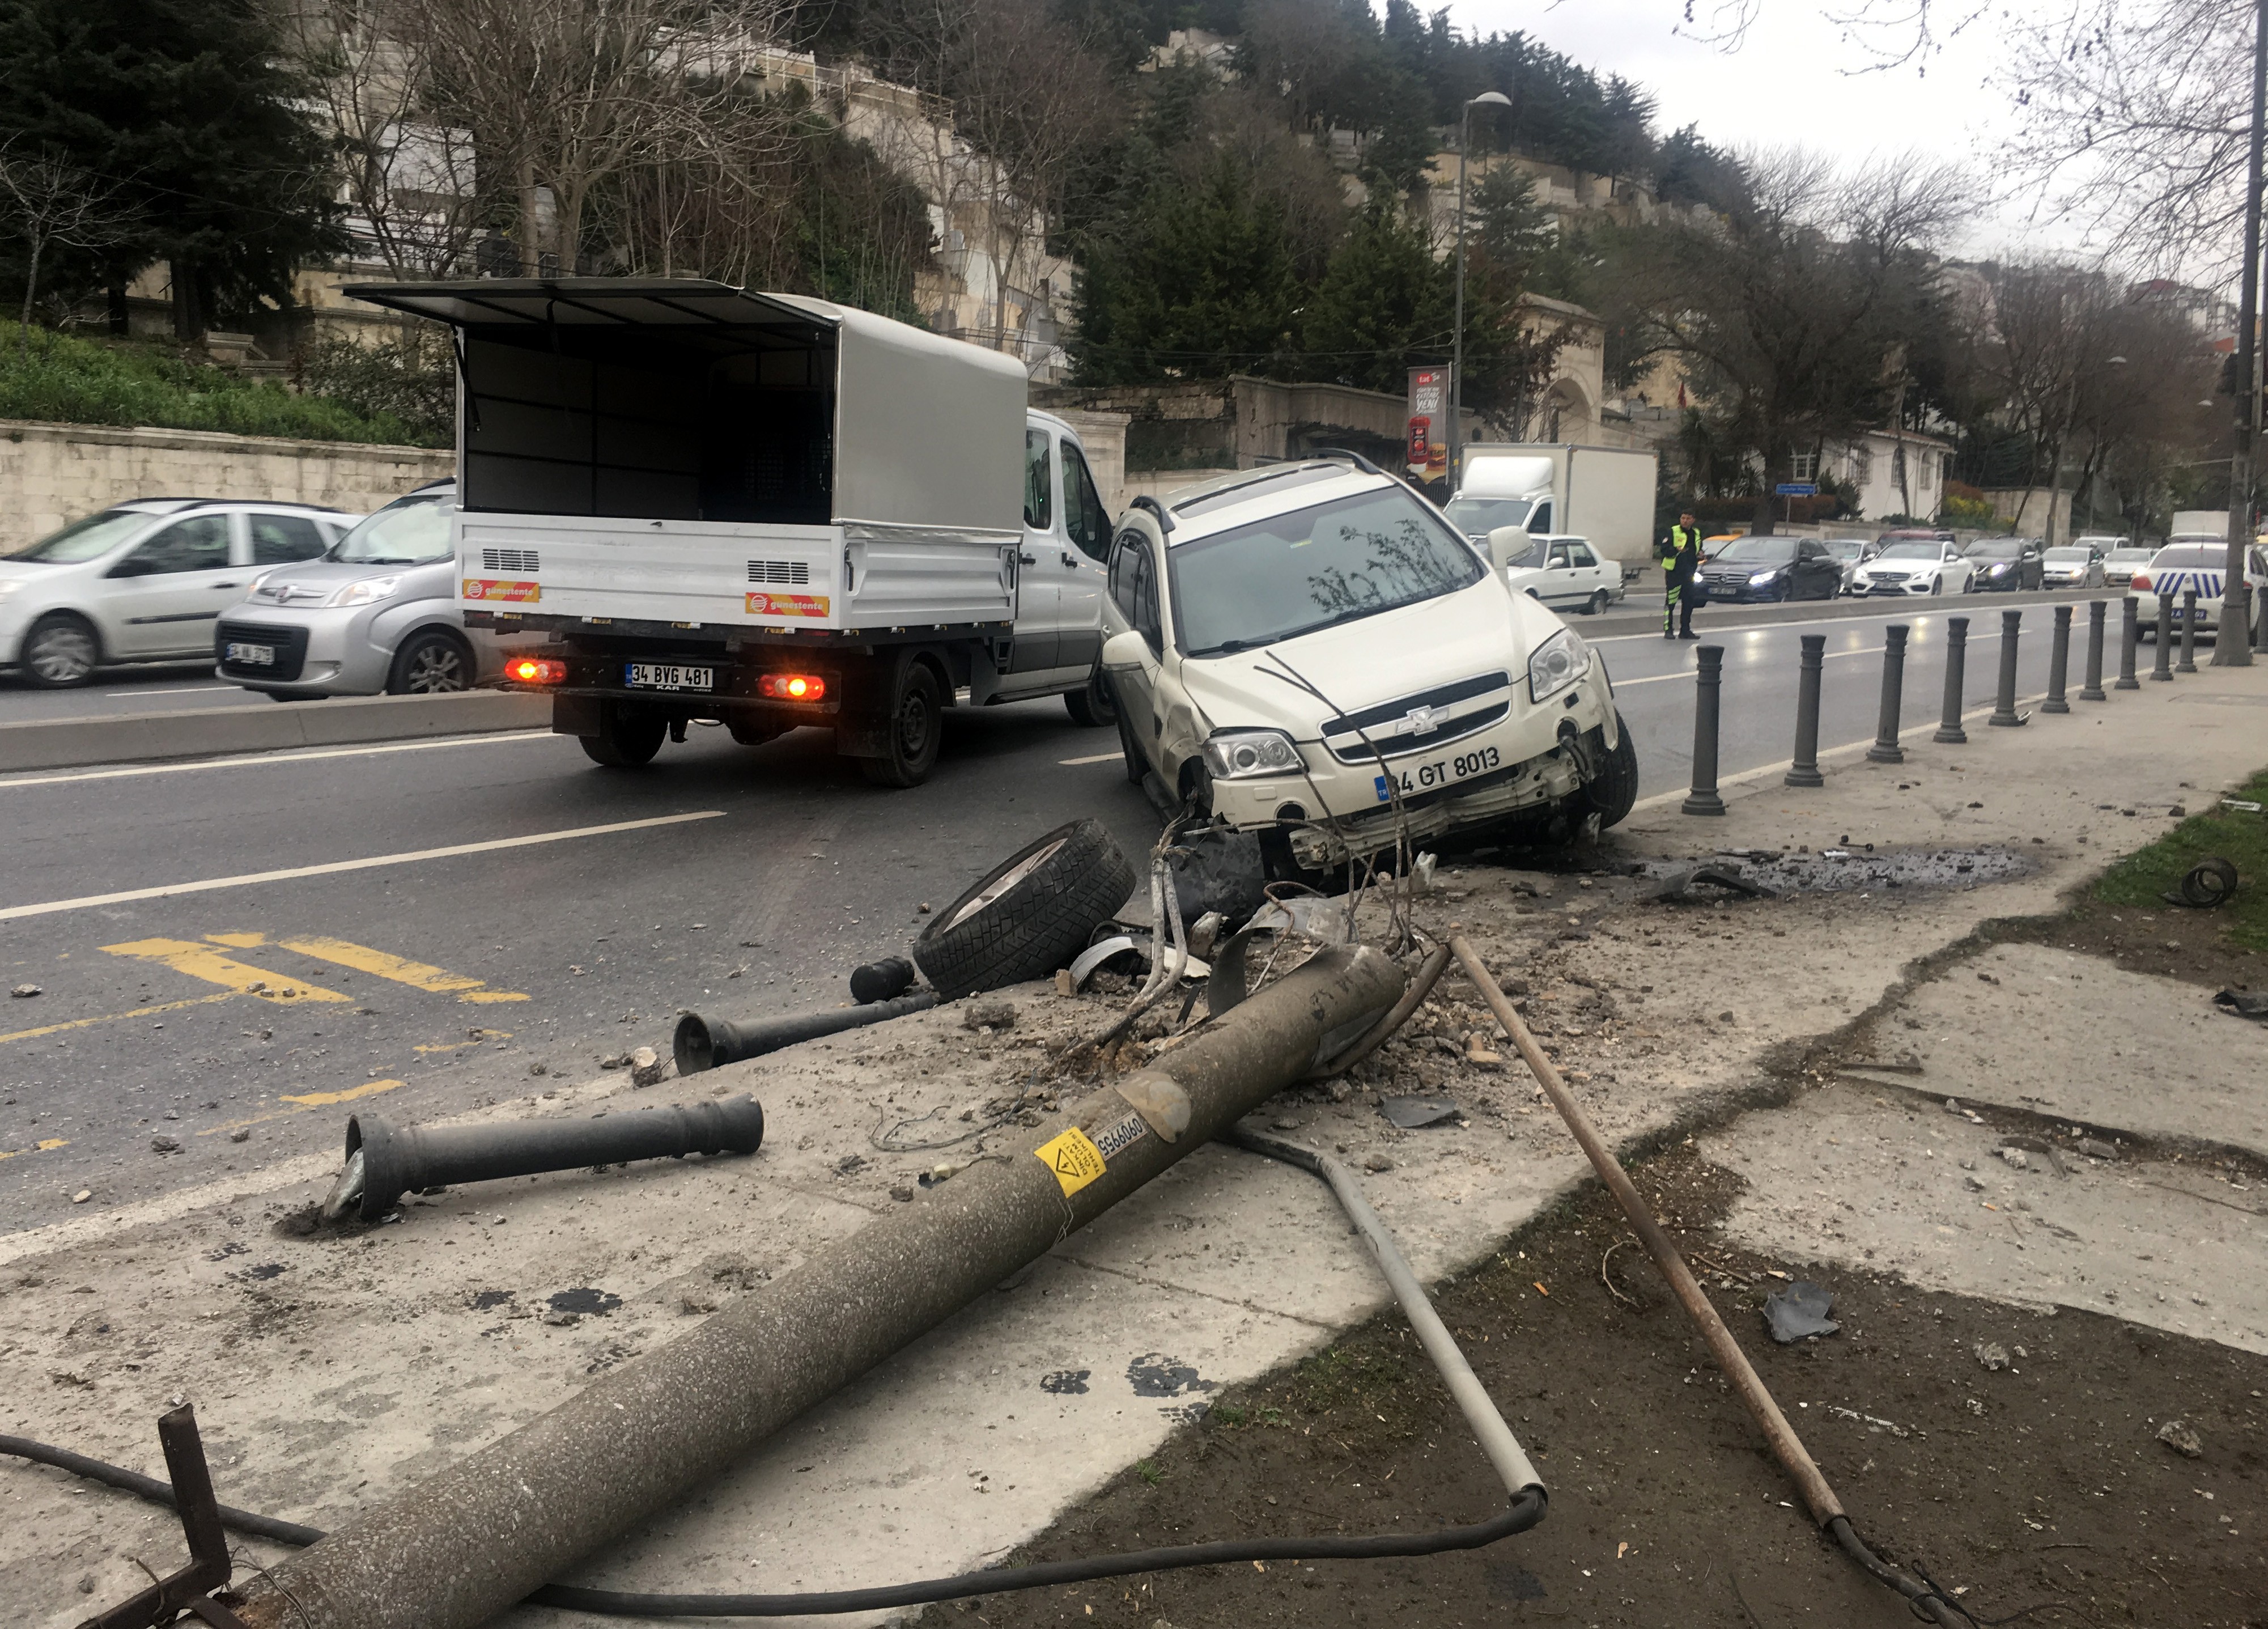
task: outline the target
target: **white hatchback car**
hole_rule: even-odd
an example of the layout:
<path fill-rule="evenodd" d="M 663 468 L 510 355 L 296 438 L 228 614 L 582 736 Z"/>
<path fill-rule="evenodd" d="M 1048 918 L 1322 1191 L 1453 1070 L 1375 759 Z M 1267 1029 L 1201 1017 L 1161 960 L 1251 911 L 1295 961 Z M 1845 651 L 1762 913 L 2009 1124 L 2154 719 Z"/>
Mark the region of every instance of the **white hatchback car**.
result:
<path fill-rule="evenodd" d="M 1156 775 L 1169 795 L 1237 829 L 1258 832 L 1275 875 L 1325 871 L 1395 844 L 1399 819 L 1412 841 L 1487 827 L 1532 838 L 1567 834 L 1594 814 L 1603 826 L 1623 819 L 1636 800 L 1638 764 L 1602 662 L 1584 640 L 1528 594 L 1515 591 L 1436 509 L 1366 461 L 1317 458 L 1220 477 L 1161 502 L 1143 498 L 1121 519 L 1111 554 L 1103 666 L 1113 685 L 1129 779 Z"/>
<path fill-rule="evenodd" d="M 174 660 L 210 655 L 217 620 L 261 570 L 320 557 L 360 517 L 308 505 L 177 498 L 132 500 L 82 519 L 0 561 L 0 663 L 14 665 L 27 682 L 44 689 L 83 685 L 105 663 Z"/>
<path fill-rule="evenodd" d="M 1898 538 L 1887 542 L 1878 554 L 1856 568 L 1854 593 L 1860 595 L 1934 595 L 1948 593 L 1970 593 L 1975 590 L 1977 564 L 1962 555 L 1956 542 L 1940 539 Z"/>

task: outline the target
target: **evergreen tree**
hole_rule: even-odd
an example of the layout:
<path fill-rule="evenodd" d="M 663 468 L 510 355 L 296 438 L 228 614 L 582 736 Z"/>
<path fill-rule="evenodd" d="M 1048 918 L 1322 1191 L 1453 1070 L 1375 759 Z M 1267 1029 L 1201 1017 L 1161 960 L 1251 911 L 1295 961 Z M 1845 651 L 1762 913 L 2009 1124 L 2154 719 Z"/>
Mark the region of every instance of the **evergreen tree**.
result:
<path fill-rule="evenodd" d="M 256 0 L 0 0 L 0 139 L 56 151 L 117 191 L 136 210 L 144 230 L 107 254 L 100 270 L 113 290 L 113 321 L 122 321 L 123 283 L 153 258 L 172 262 L 177 333 L 193 338 L 221 314 L 245 310 L 262 295 L 285 304 L 298 265 L 345 247 L 331 184 L 329 144 L 298 105 L 305 87 L 283 65 L 272 17 Z"/>
<path fill-rule="evenodd" d="M 1399 393 L 1405 387 L 1409 367 L 1441 361 L 1449 355 L 1454 321 L 1453 267 L 1434 258 L 1426 238 L 1408 224 L 1391 203 L 1380 198 L 1358 216 L 1307 306 L 1304 328 L 1304 372 L 1366 389 Z"/>

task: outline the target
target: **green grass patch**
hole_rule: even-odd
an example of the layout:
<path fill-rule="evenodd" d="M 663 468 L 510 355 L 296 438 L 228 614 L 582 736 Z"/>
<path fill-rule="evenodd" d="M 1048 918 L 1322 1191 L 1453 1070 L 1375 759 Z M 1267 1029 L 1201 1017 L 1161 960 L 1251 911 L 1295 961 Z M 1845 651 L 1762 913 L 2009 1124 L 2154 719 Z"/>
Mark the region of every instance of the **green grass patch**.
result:
<path fill-rule="evenodd" d="M 143 426 L 319 440 L 419 446 L 442 445 L 434 434 L 392 412 L 361 412 L 340 401 L 318 394 L 296 394 L 273 381 L 248 380 L 216 366 L 182 359 L 172 348 L 144 342 L 97 340 L 33 328 L 24 344 L 17 323 L 0 321 L 0 418 L 122 427 Z"/>
<path fill-rule="evenodd" d="M 2241 880 L 2234 900 L 2212 914 L 2215 925 L 2236 945 L 2254 950 L 2268 950 L 2268 813 L 2232 810 L 2215 797 L 2212 807 L 2185 820 L 2165 837 L 2114 865 L 2095 885 L 2095 897 L 2107 905 L 2150 909 L 2164 906 L 2163 894 L 2176 889 L 2181 878 L 2199 861 L 2217 855 L 2234 864 Z M 2268 770 L 2262 770 L 2228 796 L 2235 800 L 2268 805 Z"/>

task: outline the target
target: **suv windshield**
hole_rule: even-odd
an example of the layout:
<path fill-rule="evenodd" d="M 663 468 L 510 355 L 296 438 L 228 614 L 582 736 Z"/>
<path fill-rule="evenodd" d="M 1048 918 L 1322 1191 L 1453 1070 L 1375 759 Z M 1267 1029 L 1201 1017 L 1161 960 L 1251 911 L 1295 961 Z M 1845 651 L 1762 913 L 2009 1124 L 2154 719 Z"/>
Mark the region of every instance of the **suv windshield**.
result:
<path fill-rule="evenodd" d="M 1167 550 L 1178 639 L 1186 655 L 1207 656 L 1256 647 L 1471 586 L 1484 571 L 1470 547 L 1399 487 L 1374 490 L 1247 525 Z"/>
<path fill-rule="evenodd" d="M 1894 542 L 1887 545 L 1875 558 L 1884 560 L 1911 560 L 1938 561 L 1941 557 L 1942 545 L 1940 542 L 1912 540 Z"/>
<path fill-rule="evenodd" d="M 449 557 L 453 549 L 449 521 L 454 506 L 453 493 L 416 493 L 394 502 L 363 520 L 335 544 L 326 557 L 331 561 L 373 564 L 416 564 Z"/>
<path fill-rule="evenodd" d="M 1534 505 L 1528 499 L 1457 498 L 1447 504 L 1444 512 L 1452 523 L 1469 535 L 1484 535 L 1498 527 L 1524 525 Z"/>
<path fill-rule="evenodd" d="M 1792 558 L 1794 551 L 1793 540 L 1777 536 L 1744 537 L 1725 546 L 1712 557 L 1712 563 L 1761 564 L 1784 562 Z"/>
<path fill-rule="evenodd" d="M 76 563 L 96 559 L 152 521 L 153 516 L 141 512 L 116 510 L 104 512 L 74 522 L 9 557 L 12 559 L 46 563 Z"/>

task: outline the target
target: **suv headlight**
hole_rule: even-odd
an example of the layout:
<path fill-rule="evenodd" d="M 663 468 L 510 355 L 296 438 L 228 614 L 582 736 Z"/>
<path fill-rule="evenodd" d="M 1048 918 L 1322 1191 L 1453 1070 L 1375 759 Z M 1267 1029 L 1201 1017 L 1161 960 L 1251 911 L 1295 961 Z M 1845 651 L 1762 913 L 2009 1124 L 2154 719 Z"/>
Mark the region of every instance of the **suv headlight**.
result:
<path fill-rule="evenodd" d="M 1300 772 L 1306 765 L 1290 735 L 1277 730 L 1221 731 L 1207 740 L 1202 749 L 1205 763 L 1215 778 L 1231 779 Z"/>
<path fill-rule="evenodd" d="M 1538 703 L 1586 677 L 1591 668 L 1594 658 L 1587 643 L 1571 629 L 1563 629 L 1537 646 L 1529 658 L 1528 671 L 1532 701 Z"/>
<path fill-rule="evenodd" d="M 393 596 L 399 589 L 403 579 L 399 574 L 354 581 L 335 592 L 325 603 L 331 608 L 344 608 L 381 601 Z"/>

